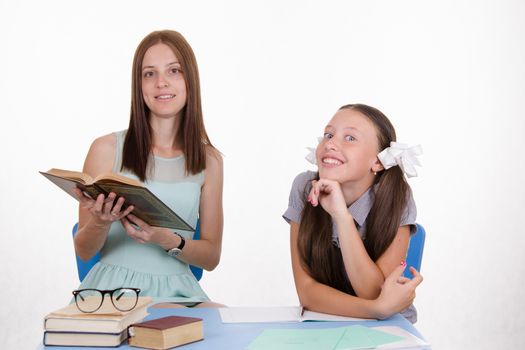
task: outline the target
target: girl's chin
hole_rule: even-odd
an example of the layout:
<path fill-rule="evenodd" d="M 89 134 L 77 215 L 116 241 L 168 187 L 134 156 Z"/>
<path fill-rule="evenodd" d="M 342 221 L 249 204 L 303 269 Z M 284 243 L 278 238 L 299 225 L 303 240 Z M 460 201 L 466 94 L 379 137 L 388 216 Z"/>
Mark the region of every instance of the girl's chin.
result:
<path fill-rule="evenodd" d="M 329 180 L 336 181 L 340 182 L 341 178 L 336 173 L 335 175 L 333 171 L 326 171 L 320 170 L 319 172 L 319 176 L 320 178 Z"/>

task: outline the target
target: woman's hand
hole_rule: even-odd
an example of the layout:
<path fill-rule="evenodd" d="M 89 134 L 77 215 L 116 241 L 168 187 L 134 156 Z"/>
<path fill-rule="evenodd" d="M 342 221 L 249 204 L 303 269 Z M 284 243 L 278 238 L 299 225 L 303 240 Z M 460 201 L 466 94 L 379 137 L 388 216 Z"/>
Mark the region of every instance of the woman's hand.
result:
<path fill-rule="evenodd" d="M 406 267 L 406 263 L 403 263 L 398 267 L 386 278 L 379 296 L 376 300 L 378 318 L 383 319 L 403 310 L 412 304 L 415 297 L 415 288 L 422 282 L 423 278 L 416 269 L 410 266 L 410 271 L 414 277 L 410 280 L 402 275 Z"/>
<path fill-rule="evenodd" d="M 349 214 L 347 208 L 343 194 L 339 183 L 336 181 L 326 179 L 312 180 L 312 187 L 307 200 L 315 207 L 320 203 L 323 209 L 331 215 L 335 219 L 339 217 L 343 217 Z"/>
<path fill-rule="evenodd" d="M 80 189 L 76 188 L 74 191 L 81 206 L 87 209 L 99 225 L 105 225 L 120 220 L 128 215 L 135 208 L 132 204 L 122 211 L 122 207 L 125 201 L 125 197 L 120 197 L 115 203 L 116 194 L 112 192 L 106 197 L 101 193 L 95 200 L 84 195 Z"/>
<path fill-rule="evenodd" d="M 151 226 L 131 213 L 127 216 L 120 219 L 121 222 L 128 235 L 140 243 L 153 243 L 158 245 L 167 250 L 179 244 L 178 243 L 174 244 L 175 240 L 180 238 L 174 234 L 172 230 L 165 228 Z"/>

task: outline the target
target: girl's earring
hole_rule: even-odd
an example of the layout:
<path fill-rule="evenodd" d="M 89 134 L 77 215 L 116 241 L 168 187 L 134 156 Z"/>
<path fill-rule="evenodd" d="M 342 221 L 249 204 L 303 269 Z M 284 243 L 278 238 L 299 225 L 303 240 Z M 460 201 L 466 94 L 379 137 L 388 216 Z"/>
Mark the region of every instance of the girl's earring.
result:
<path fill-rule="evenodd" d="M 377 172 L 374 172 L 374 176 L 378 175 L 377 174 Z"/>

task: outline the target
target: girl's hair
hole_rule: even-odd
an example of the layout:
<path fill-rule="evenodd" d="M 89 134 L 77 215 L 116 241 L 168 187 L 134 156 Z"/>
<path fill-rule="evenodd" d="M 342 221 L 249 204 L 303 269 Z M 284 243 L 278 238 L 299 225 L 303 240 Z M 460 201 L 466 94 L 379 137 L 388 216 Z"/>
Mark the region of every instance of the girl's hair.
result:
<path fill-rule="evenodd" d="M 199 77 L 197 63 L 193 51 L 188 43 L 180 33 L 170 30 L 152 32 L 142 40 L 136 50 L 133 62 L 132 73 L 132 91 L 130 121 L 123 148 L 123 158 L 121 170 L 127 169 L 133 172 L 143 181 L 147 178 L 146 174 L 151 153 L 152 141 L 152 131 L 149 121 L 149 109 L 143 100 L 142 83 L 142 64 L 146 51 L 155 44 L 162 43 L 170 47 L 179 61 L 184 77 L 187 94 L 186 104 L 182 112 L 182 117 L 176 138 L 181 141 L 182 149 L 185 159 L 186 174 L 197 174 L 206 168 L 206 145 L 213 147 L 205 130 L 202 113 Z"/>
<path fill-rule="evenodd" d="M 313 278 L 319 282 L 333 287 L 344 292 L 356 295 L 346 274 L 340 249 L 332 243 L 332 220 L 330 216 L 321 206 L 313 207 L 306 200 L 311 184 L 307 183 L 303 195 L 304 208 L 299 228 L 298 245 L 301 262 Z M 364 243 L 367 252 L 374 262 L 382 255 L 392 242 L 397 232 L 404 209 L 410 193 L 410 188 L 404 177 L 402 170 L 397 166 L 379 172 L 375 178 L 373 189 L 374 202 L 366 221 L 366 236 Z M 376 108 L 361 104 L 348 104 L 339 109 L 351 109 L 359 112 L 372 121 L 375 127 L 378 141 L 378 152 L 388 147 L 391 141 L 396 141 L 396 136 L 394 128 L 386 116 Z"/>

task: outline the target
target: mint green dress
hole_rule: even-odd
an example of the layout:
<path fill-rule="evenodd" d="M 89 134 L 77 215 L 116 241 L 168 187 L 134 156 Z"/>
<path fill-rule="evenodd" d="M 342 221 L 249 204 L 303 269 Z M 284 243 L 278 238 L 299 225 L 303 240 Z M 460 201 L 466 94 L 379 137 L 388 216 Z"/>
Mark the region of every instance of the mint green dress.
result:
<path fill-rule="evenodd" d="M 167 254 L 165 250 L 156 244 L 140 243 L 129 237 L 119 221 L 112 223 L 106 242 L 100 252 L 101 258 L 84 279 L 79 288 L 92 288 L 107 290 L 123 287 L 134 287 L 142 289 L 140 295 L 153 297 L 155 302 L 189 302 L 208 301 L 209 299 L 190 270 L 189 265 Z M 150 163 L 148 180 L 143 184 L 188 223 L 194 226 L 198 218 L 201 189 L 204 179 L 204 172 L 189 176 L 185 176 L 185 159 L 183 155 L 173 158 L 163 158 L 155 156 Z M 137 179 L 134 174 L 127 172 L 121 172 L 123 142 L 126 130 L 115 133 L 117 142 L 113 172 Z M 176 231 L 188 240 L 193 238 L 193 232 L 178 230 Z"/>

